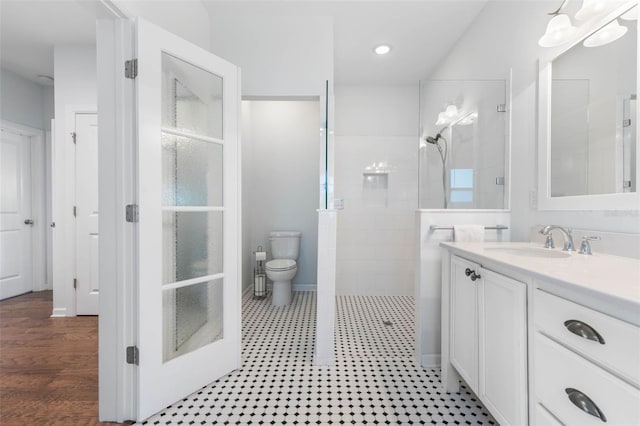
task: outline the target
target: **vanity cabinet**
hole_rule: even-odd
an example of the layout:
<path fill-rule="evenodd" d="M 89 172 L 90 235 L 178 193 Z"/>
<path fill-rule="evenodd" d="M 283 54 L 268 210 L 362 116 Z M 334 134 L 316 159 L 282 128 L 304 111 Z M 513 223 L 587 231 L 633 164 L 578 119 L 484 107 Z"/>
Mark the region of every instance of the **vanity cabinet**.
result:
<path fill-rule="evenodd" d="M 640 328 L 537 288 L 534 299 L 535 335 L 534 340 L 534 360 L 535 392 L 538 403 L 542 405 L 555 417 L 566 425 L 596 425 L 604 423 L 619 425 L 640 423 L 640 391 L 637 386 L 640 378 Z"/>
<path fill-rule="evenodd" d="M 560 255 L 561 250 L 551 251 L 526 243 L 442 243 L 442 354 L 442 383 L 447 392 L 459 390 L 459 379 L 463 379 L 501 425 L 557 426 L 640 425 L 640 295 L 638 287 L 640 260 L 606 255 L 583 256 L 577 253 Z"/>
<path fill-rule="evenodd" d="M 527 337 L 526 284 L 483 267 L 479 264 L 453 255 L 451 259 L 450 312 L 451 316 L 450 333 L 451 363 L 460 375 L 477 395 L 491 413 L 501 425 L 522 425 L 527 423 Z"/>

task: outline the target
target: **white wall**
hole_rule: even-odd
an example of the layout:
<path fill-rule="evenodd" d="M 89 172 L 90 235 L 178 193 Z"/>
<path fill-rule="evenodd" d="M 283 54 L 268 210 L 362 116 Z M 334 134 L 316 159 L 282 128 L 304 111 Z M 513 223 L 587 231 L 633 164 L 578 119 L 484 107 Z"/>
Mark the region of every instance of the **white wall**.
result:
<path fill-rule="evenodd" d="M 203 3 L 199 1 L 180 0 L 150 1 L 120 0 L 111 0 L 129 18 L 140 17 L 207 50 L 209 49 L 210 39 L 209 29 L 210 25 L 208 13 Z"/>
<path fill-rule="evenodd" d="M 511 238 L 515 241 L 529 241 L 529 229 L 532 225 L 553 223 L 576 228 L 618 232 L 640 233 L 639 210 L 629 211 L 537 211 L 535 202 L 530 200 L 536 188 L 536 154 L 537 115 L 536 92 L 538 73 L 538 58 L 543 54 L 550 54 L 552 50 L 540 48 L 536 42 L 543 33 L 549 18 L 547 14 L 554 7 L 547 2 L 539 1 L 494 1 L 487 4 L 473 24 L 429 79 L 490 79 L 503 78 L 509 68 L 513 67 L 512 144 L 512 192 L 511 196 L 512 224 Z M 568 9 L 569 14 L 576 12 L 572 9 Z"/>
<path fill-rule="evenodd" d="M 70 111 L 76 107 L 91 107 L 95 110 L 97 102 L 96 51 L 94 46 L 56 46 L 54 50 L 55 106 L 55 118 L 53 162 L 55 187 L 53 201 L 53 220 L 56 224 L 53 233 L 53 277 L 54 281 L 53 316 L 75 316 L 75 292 L 73 288 L 73 281 L 75 270 L 75 224 L 72 213 L 72 208 L 75 198 L 75 183 L 73 179 L 74 161 L 74 152 L 71 134 L 76 129 L 72 119 L 69 123 Z"/>
<path fill-rule="evenodd" d="M 293 281 L 294 286 L 301 289 L 315 286 L 317 278 L 317 258 L 318 228 L 317 215 L 319 191 L 318 183 L 320 106 L 318 101 L 242 101 L 243 199 L 243 258 L 244 286 L 253 284 L 253 253 L 260 244 L 265 250 L 270 251 L 268 236 L 269 232 L 287 230 L 302 232 L 298 271 Z"/>
<path fill-rule="evenodd" d="M 211 15 L 211 52 L 239 66 L 242 70 L 242 96 L 316 96 L 324 94 L 326 80 L 333 81 L 333 27 L 331 19 L 326 17 L 233 16 Z"/>
<path fill-rule="evenodd" d="M 417 84 L 408 86 L 337 86 L 335 93 L 336 126 L 335 151 L 335 197 L 344 199 L 344 210 L 339 213 L 337 237 L 336 293 L 341 294 L 393 295 L 412 295 L 415 251 L 414 240 L 414 212 L 418 205 L 418 88 Z M 362 172 L 374 163 L 386 163 L 388 174 L 374 177 L 368 182 Z"/>
<path fill-rule="evenodd" d="M 46 130 L 50 128 L 50 120 L 53 116 L 51 113 L 51 88 L 39 85 L 11 71 L 2 68 L 0 71 L 0 118 L 9 121 L 38 129 Z"/>

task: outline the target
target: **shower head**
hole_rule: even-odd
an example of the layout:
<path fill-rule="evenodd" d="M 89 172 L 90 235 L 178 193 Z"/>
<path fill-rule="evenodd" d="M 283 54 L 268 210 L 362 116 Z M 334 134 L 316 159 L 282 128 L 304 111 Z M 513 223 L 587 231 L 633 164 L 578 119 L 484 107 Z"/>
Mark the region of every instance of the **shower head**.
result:
<path fill-rule="evenodd" d="M 441 135 L 439 132 L 435 137 L 427 136 L 425 139 L 426 142 L 432 144 L 437 145 L 439 140 L 443 137 Z"/>

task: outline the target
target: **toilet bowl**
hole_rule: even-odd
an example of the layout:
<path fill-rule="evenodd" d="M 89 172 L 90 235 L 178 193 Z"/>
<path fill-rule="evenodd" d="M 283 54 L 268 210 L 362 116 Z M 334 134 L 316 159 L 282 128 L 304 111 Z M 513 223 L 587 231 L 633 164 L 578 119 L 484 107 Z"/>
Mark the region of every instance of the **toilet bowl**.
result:
<path fill-rule="evenodd" d="M 297 272 L 297 265 L 294 260 L 286 259 L 274 259 L 266 263 L 266 273 L 268 278 L 273 281 L 272 300 L 272 304 L 275 306 L 283 306 L 287 305 L 291 302 L 292 294 L 292 286 L 291 282 Z"/>
<path fill-rule="evenodd" d="M 290 304 L 292 297 L 292 280 L 295 276 L 297 272 L 297 265 L 296 261 L 298 257 L 301 233 L 296 231 L 275 231 L 270 233 L 269 238 L 273 259 L 266 263 L 265 268 L 267 277 L 273 282 L 272 297 L 272 305 L 277 306 L 284 306 Z"/>

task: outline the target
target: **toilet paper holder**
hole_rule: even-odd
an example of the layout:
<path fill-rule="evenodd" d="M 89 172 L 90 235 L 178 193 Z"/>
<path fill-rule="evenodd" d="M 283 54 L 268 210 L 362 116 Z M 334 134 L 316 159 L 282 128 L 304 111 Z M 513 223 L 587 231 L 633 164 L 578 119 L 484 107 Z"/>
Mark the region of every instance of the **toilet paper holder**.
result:
<path fill-rule="evenodd" d="M 256 263 L 254 267 L 254 298 L 258 298 L 260 299 L 266 297 L 267 293 L 267 280 L 265 267 L 266 257 L 266 253 L 263 249 L 262 246 L 258 246 L 256 251 L 253 252 Z"/>

